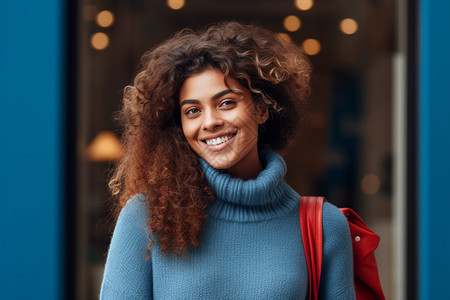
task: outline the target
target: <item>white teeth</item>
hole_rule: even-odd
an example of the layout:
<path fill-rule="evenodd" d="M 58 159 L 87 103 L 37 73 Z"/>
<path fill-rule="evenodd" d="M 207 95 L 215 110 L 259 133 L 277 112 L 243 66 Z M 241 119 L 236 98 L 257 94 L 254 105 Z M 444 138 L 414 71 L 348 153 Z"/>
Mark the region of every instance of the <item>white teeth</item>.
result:
<path fill-rule="evenodd" d="M 206 143 L 209 145 L 216 145 L 221 144 L 231 139 L 232 136 L 224 136 L 226 137 L 222 137 L 206 140 Z"/>

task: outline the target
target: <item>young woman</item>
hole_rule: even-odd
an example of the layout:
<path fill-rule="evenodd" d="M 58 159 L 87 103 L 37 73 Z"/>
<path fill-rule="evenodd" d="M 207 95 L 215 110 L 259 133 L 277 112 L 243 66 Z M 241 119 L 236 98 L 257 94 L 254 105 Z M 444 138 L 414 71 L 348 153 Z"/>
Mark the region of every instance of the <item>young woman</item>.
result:
<path fill-rule="evenodd" d="M 297 132 L 300 108 L 309 93 L 310 64 L 295 44 L 280 39 L 273 33 L 257 27 L 228 22 L 197 32 L 185 29 L 142 57 L 142 69 L 135 78 L 133 86 L 126 86 L 122 113 L 125 153 L 110 184 L 114 194 L 120 197 L 120 212 L 109 249 L 101 291 L 101 299 L 306 299 L 308 287 L 308 276 L 299 223 L 299 195 L 284 182 L 286 166 L 278 151 L 285 149 Z M 354 299 L 352 252 L 349 229 L 346 219 L 336 207 L 325 203 L 323 215 L 323 266 L 320 289 L 320 299 Z"/>

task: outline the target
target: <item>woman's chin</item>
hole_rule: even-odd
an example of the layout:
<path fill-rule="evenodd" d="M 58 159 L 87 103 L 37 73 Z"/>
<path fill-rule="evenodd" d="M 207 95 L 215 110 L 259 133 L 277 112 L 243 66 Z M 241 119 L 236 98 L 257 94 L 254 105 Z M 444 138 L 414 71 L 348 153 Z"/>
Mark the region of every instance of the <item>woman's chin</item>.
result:
<path fill-rule="evenodd" d="M 234 165 L 233 162 L 228 159 L 228 157 L 224 156 L 219 156 L 215 157 L 202 157 L 209 165 L 216 169 L 221 170 L 225 170 L 230 168 Z"/>

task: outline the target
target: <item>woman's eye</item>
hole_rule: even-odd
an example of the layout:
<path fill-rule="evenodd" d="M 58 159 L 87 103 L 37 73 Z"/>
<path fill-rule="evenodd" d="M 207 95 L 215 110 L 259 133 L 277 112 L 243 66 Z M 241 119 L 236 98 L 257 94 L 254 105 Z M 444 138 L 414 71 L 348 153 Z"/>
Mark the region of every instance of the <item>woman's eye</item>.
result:
<path fill-rule="evenodd" d="M 235 101 L 233 100 L 225 100 L 221 102 L 219 106 L 220 107 L 222 107 L 226 108 L 234 105 L 235 103 Z"/>
<path fill-rule="evenodd" d="M 200 110 L 197 108 L 192 108 L 188 109 L 185 113 L 187 115 L 193 115 L 197 114 Z"/>

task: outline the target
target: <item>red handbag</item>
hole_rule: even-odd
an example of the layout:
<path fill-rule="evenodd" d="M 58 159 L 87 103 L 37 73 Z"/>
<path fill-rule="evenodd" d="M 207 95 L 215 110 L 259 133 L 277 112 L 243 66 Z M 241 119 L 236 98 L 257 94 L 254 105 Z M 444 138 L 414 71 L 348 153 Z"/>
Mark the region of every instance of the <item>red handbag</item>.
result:
<path fill-rule="evenodd" d="M 341 208 L 349 224 L 352 239 L 355 291 L 357 300 L 372 300 L 385 299 L 380 283 L 374 251 L 378 246 L 380 239 L 378 235 L 371 231 L 358 215 L 352 210 L 348 208 Z M 317 300 L 319 289 L 322 260 L 322 214 L 323 204 L 325 200 L 323 197 L 301 197 L 300 206 L 300 223 L 305 254 L 308 268 L 309 282 L 309 300 Z"/>

